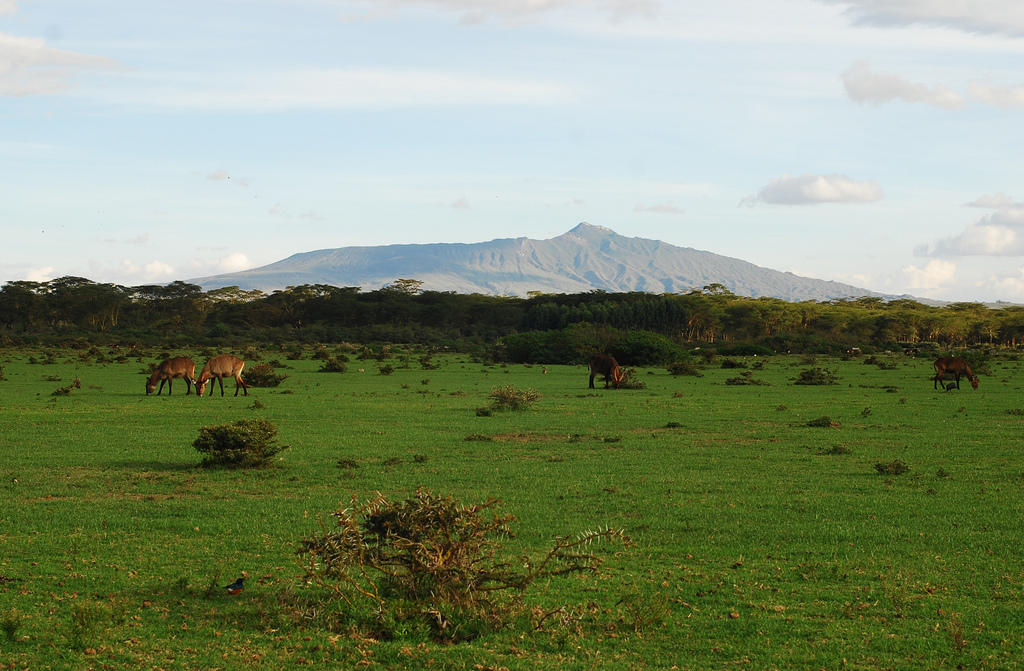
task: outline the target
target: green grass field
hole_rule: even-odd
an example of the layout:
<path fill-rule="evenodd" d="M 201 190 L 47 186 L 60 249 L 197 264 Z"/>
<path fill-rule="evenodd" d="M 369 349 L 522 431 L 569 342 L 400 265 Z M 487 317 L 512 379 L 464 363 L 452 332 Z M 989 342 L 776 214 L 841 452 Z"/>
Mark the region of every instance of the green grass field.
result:
<path fill-rule="evenodd" d="M 318 373 L 319 360 L 288 361 L 283 384 L 241 396 L 187 397 L 179 380 L 172 396 L 144 396 L 143 362 L 89 364 L 62 350 L 53 364 L 28 363 L 29 351 L 7 350 L 0 360 L 0 668 L 274 669 L 297 664 L 422 669 L 830 669 L 1015 668 L 1024 649 L 1021 429 L 1024 425 L 1021 367 L 1016 360 L 993 358 L 978 390 L 933 391 L 931 360 L 878 357 L 896 368 L 822 358 L 814 365 L 838 372 L 835 386 L 797 386 L 792 383 L 811 364 L 794 355 L 745 360 L 763 386 L 725 384 L 744 371 L 710 366 L 699 379 L 640 369 L 644 389 L 589 390 L 583 366 L 488 366 L 457 356 L 439 360 L 440 370 L 396 369 L 391 376 L 378 375 L 375 362 L 352 361 L 346 374 Z M 379 641 L 345 626 L 327 592 L 301 584 L 298 543 L 354 495 L 405 498 L 421 487 L 471 503 L 499 497 L 499 512 L 516 515 L 515 537 L 502 542 L 509 553 L 542 554 L 554 537 L 607 526 L 624 529 L 635 544 L 602 546 L 602 571 L 549 580 L 526 591 L 523 599 L 539 614 L 462 643 L 443 645 L 414 632 Z M 203 469 L 193 443 L 201 427 L 256 416 L 271 421 L 287 445 L 275 467 L 251 470 Z M 493 388 L 509 385 L 543 394 L 529 410 L 478 415 Z M 220 589 L 246 571 L 248 589 L 233 598 Z M 911 469 L 900 475 L 878 472 L 899 459 Z M 78 376 L 82 388 L 53 396 Z M 827 415 L 831 426 L 807 426 Z"/>

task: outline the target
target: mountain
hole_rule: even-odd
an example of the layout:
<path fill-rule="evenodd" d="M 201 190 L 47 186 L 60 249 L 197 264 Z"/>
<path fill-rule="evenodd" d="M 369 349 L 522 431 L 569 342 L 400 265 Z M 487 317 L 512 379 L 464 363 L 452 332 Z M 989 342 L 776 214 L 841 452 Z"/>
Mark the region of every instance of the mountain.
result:
<path fill-rule="evenodd" d="M 524 296 L 532 290 L 547 293 L 579 293 L 588 291 L 678 293 L 716 283 L 738 295 L 753 297 L 770 296 L 792 301 L 841 299 L 857 296 L 878 296 L 882 294 L 841 283 L 808 278 L 764 268 L 741 260 L 689 248 L 678 247 L 656 240 L 621 236 L 608 228 L 582 223 L 566 233 L 546 241 L 526 238 L 500 239 L 478 243 L 403 244 L 367 247 L 347 247 L 300 253 L 256 269 L 189 280 L 207 290 L 227 286 L 271 291 L 304 284 L 323 284 L 377 289 L 401 278 L 423 281 L 422 290 Z"/>

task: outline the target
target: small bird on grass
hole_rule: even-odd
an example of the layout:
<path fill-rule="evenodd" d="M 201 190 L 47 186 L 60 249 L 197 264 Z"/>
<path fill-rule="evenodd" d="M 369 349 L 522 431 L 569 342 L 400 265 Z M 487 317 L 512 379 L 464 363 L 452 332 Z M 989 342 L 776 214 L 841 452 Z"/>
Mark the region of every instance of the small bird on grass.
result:
<path fill-rule="evenodd" d="M 244 578 L 240 576 L 236 581 L 229 585 L 225 586 L 226 591 L 230 595 L 236 595 L 243 591 L 243 584 Z"/>

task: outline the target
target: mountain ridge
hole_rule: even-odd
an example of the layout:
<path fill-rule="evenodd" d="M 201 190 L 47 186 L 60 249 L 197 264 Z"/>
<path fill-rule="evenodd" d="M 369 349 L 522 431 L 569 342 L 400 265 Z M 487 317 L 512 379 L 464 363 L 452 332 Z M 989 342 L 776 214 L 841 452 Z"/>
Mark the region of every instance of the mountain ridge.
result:
<path fill-rule="evenodd" d="M 625 237 L 610 229 L 585 222 L 552 239 L 502 238 L 476 243 L 440 243 L 345 247 L 298 253 L 260 268 L 189 280 L 207 290 L 226 286 L 273 291 L 303 284 L 323 284 L 377 289 L 400 278 L 421 280 L 423 290 L 526 296 L 529 292 L 558 293 L 580 293 L 590 291 L 676 293 L 719 283 L 734 294 L 752 297 L 769 296 L 791 301 L 840 299 L 864 296 L 897 298 L 844 283 L 808 278 L 766 268 L 738 259 L 649 239 Z"/>

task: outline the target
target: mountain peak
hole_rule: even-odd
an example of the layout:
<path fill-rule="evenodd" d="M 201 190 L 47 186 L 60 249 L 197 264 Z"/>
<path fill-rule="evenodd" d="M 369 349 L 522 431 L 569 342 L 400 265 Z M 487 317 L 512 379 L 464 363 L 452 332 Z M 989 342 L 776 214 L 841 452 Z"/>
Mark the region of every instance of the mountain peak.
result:
<path fill-rule="evenodd" d="M 770 296 L 792 301 L 840 299 L 879 294 L 849 285 L 801 277 L 764 268 L 736 259 L 647 239 L 621 236 L 609 228 L 581 222 L 569 231 L 552 239 L 507 238 L 477 243 L 406 244 L 369 247 L 349 247 L 301 253 L 261 268 L 192 280 L 206 289 L 236 285 L 244 289 L 276 290 L 306 284 L 322 284 L 377 289 L 403 277 L 423 281 L 423 290 L 524 296 L 533 291 L 570 294 L 589 291 L 675 293 L 719 283 L 738 296 Z"/>
<path fill-rule="evenodd" d="M 581 222 L 567 233 L 572 234 L 580 235 L 591 234 L 610 235 L 615 233 L 611 229 L 597 225 L 593 225 L 587 222 Z"/>

